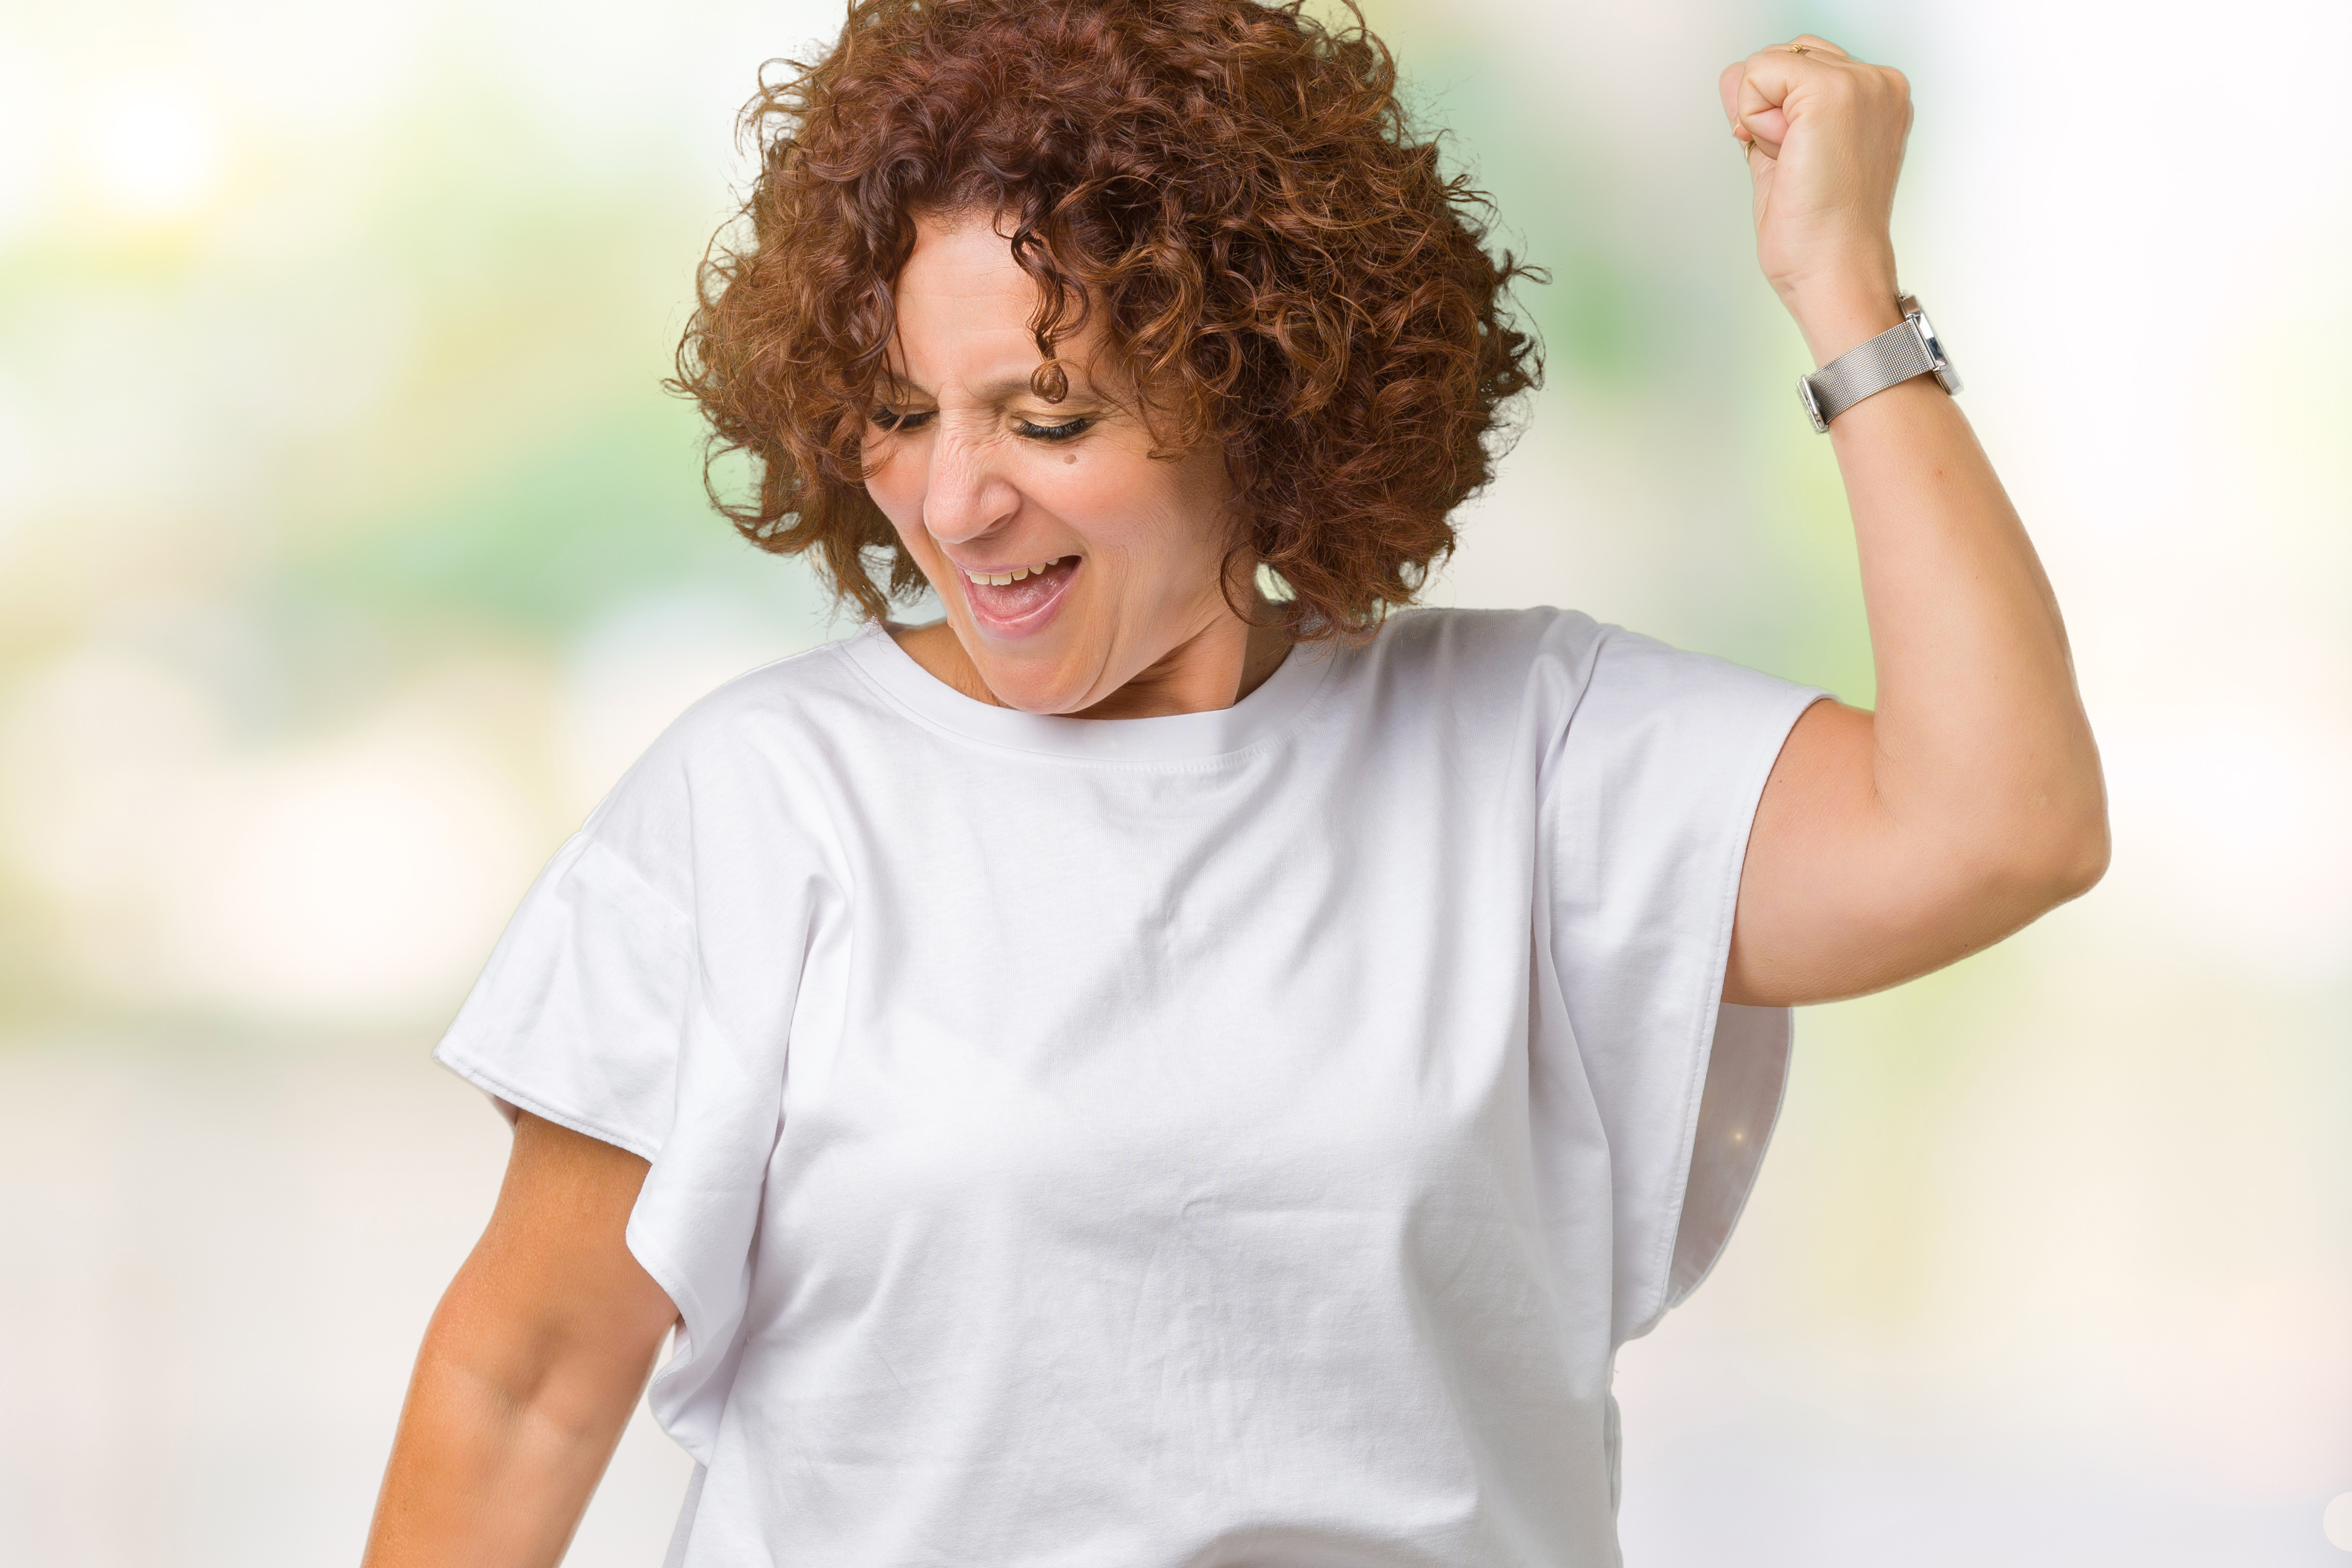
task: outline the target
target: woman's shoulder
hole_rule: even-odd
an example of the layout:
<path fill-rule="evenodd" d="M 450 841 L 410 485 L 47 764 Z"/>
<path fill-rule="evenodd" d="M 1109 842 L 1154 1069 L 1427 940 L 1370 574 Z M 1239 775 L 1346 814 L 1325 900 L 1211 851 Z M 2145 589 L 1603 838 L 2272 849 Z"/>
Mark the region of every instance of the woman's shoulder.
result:
<path fill-rule="evenodd" d="M 872 706 L 866 686 L 855 671 L 852 651 L 859 641 L 879 632 L 871 625 L 845 638 L 779 656 L 725 681 L 683 708 L 646 753 L 687 765 L 720 763 L 838 727 L 846 712 Z"/>
<path fill-rule="evenodd" d="M 1509 750 L 1530 726 L 1545 731 L 1564 728 L 1590 679 L 1597 650 L 1612 631 L 1581 612 L 1546 606 L 1527 609 L 1408 608 L 1391 613 L 1372 637 L 1339 643 L 1332 653 L 1339 674 L 1335 712 L 1386 734 L 1423 736 L 1454 756 L 1495 746 Z"/>
<path fill-rule="evenodd" d="M 1395 613 L 1360 655 L 1374 688 L 1458 716 L 1457 722 L 1504 722 L 1505 713 L 1550 727 L 1572 728 L 1590 738 L 1649 728 L 1663 718 L 1709 727 L 1736 722 L 1748 712 L 1778 711 L 1810 690 L 1712 654 L 1690 651 L 1572 610 L 1545 606 L 1517 610 L 1420 607 Z"/>
<path fill-rule="evenodd" d="M 1606 632 L 1615 631 L 1580 611 L 1546 606 L 1515 609 L 1415 606 L 1391 614 L 1377 642 L 1391 644 L 1395 653 L 1404 657 L 1507 657 L 1586 648 Z"/>
<path fill-rule="evenodd" d="M 841 752 L 845 737 L 876 705 L 852 666 L 848 650 L 860 634 L 773 659 L 720 684 L 680 711 L 618 779 L 584 825 L 593 838 L 623 841 L 681 839 L 698 818 L 708 829 L 737 816 L 778 823 L 809 817 L 822 790 L 814 789 L 813 763 Z"/>
<path fill-rule="evenodd" d="M 1374 656 L 1394 666 L 1440 668 L 1457 677 L 1502 679 L 1517 684 L 1532 674 L 1568 675 L 1578 687 L 1595 680 L 1646 691 L 1657 686 L 1775 679 L 1712 654 L 1682 649 L 1659 639 L 1571 609 L 1539 606 L 1524 609 L 1412 608 L 1393 614 L 1370 647 Z"/>
<path fill-rule="evenodd" d="M 1531 679 L 1559 681 L 1572 688 L 1582 685 L 1601 648 L 1612 637 L 1627 635 L 1620 628 L 1605 625 L 1581 612 L 1546 606 L 1519 609 L 1482 609 L 1423 606 L 1392 613 L 1361 654 L 1387 684 L 1457 697 L 1475 690 L 1521 692 Z"/>

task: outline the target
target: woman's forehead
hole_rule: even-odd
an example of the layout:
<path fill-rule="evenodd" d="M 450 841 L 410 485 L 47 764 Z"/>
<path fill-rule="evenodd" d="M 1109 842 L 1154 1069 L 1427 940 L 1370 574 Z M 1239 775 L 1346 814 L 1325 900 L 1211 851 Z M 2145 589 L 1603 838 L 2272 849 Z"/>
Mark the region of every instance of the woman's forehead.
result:
<path fill-rule="evenodd" d="M 1041 297 L 1037 283 L 1013 260 L 1008 235 L 984 214 L 953 215 L 919 214 L 915 245 L 893 287 L 898 329 L 892 371 L 910 389 L 935 395 L 948 386 L 985 402 L 1003 401 L 1026 393 L 1041 360 L 1033 329 Z M 1076 392 L 1086 382 L 1080 368 L 1093 358 L 1093 332 L 1082 330 L 1055 347 Z"/>
<path fill-rule="evenodd" d="M 924 213 L 915 218 L 915 242 L 894 287 L 903 313 L 910 303 L 966 312 L 976 309 L 992 315 L 1007 310 L 1025 320 L 1037 300 L 1037 286 L 1013 257 L 1010 236 L 981 214 L 942 214 Z"/>

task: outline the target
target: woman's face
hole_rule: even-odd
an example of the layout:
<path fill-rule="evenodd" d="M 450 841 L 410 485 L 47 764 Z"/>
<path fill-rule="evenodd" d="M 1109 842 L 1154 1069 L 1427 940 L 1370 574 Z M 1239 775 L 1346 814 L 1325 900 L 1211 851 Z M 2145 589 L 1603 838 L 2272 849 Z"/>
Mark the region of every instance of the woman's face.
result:
<path fill-rule="evenodd" d="M 1057 347 L 1070 382 L 1064 401 L 1048 404 L 1029 388 L 1040 359 L 1029 326 L 1039 295 L 1012 257 L 1007 240 L 986 218 L 921 217 L 916 245 L 897 283 L 896 394 L 873 414 L 866 443 L 868 490 L 937 591 L 957 641 L 989 694 L 1012 708 L 1065 715 L 1096 707 L 1131 684 L 1168 680 L 1181 666 L 1229 651 L 1236 669 L 1247 629 L 1226 603 L 1219 581 L 1230 537 L 1228 481 L 1221 452 L 1207 449 L 1158 461 L 1130 391 L 1103 370 L 1091 332 Z"/>

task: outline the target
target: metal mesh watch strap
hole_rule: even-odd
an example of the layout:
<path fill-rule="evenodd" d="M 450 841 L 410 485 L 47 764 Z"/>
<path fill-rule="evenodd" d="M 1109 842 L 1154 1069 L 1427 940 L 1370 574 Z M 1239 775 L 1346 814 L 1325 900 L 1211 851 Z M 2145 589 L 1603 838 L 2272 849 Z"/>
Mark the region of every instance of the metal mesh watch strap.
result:
<path fill-rule="evenodd" d="M 1895 327 L 1857 346 L 1800 382 L 1800 396 L 1817 431 L 1825 433 L 1831 421 L 1851 407 L 1879 392 L 1922 374 L 1936 374 L 1948 392 L 1958 392 L 1959 382 L 1915 298 L 1906 295 L 1898 301 L 1906 319 Z"/>

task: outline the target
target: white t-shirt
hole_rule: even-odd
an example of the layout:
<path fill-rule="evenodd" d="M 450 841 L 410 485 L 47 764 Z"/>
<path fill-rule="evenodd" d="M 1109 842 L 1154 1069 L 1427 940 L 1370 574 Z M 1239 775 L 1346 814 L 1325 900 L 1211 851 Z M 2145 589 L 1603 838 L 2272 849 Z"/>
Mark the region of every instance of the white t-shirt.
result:
<path fill-rule="evenodd" d="M 1414 610 L 1356 649 L 1304 647 L 1231 709 L 1125 721 L 1042 717 L 970 701 L 924 672 L 879 628 L 745 674 L 692 707 L 631 770 L 533 885 L 436 1056 L 499 1100 L 642 1154 L 653 1163 L 626 1239 L 684 1320 L 651 1404 L 699 1466 L 670 1560 L 695 1568 L 1104 1568 L 1305 1565 L 1562 1568 L 1617 1562 L 1613 1353 L 1698 1282 L 1738 1214 L 1780 1097 L 1790 1016 L 1718 1003 L 1744 848 L 1759 793 L 1791 722 L 1820 694 L 1563 612 Z"/>

